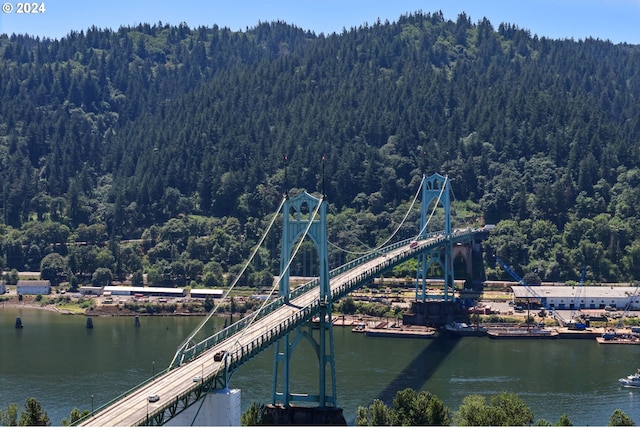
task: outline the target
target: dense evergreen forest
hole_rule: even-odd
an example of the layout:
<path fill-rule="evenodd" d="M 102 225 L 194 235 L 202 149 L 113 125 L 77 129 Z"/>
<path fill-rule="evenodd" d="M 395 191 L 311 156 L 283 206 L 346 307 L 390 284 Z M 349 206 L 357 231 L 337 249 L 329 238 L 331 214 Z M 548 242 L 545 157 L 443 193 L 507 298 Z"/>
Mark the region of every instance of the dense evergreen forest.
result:
<path fill-rule="evenodd" d="M 588 265 L 587 281 L 632 281 L 640 278 L 640 46 L 590 39 L 577 41 L 540 38 L 512 24 L 493 25 L 486 18 L 475 22 L 462 13 L 454 23 L 439 13 L 417 13 L 401 16 L 396 22 L 376 22 L 329 35 L 316 34 L 282 22 L 263 23 L 239 33 L 218 26 L 193 28 L 156 23 L 115 30 L 92 28 L 54 40 L 15 35 L 0 35 L 0 268 L 42 271 L 43 277 L 99 284 L 129 276 L 138 284 L 146 273 L 150 284 L 170 286 L 200 285 L 219 286 L 233 279 L 266 228 L 285 191 L 320 192 L 322 183 L 331 205 L 330 230 L 333 264 L 349 257 L 334 247 L 358 250 L 385 240 L 400 222 L 424 174 L 440 173 L 452 179 L 457 225 L 497 224 L 488 245 L 522 274 L 534 271 L 544 281 L 576 280 L 583 265 Z M 268 284 L 279 269 L 279 236 L 269 237 L 243 283 Z M 510 279 L 489 262 L 488 275 Z M 411 276 L 410 266 L 396 270 L 399 276 Z"/>

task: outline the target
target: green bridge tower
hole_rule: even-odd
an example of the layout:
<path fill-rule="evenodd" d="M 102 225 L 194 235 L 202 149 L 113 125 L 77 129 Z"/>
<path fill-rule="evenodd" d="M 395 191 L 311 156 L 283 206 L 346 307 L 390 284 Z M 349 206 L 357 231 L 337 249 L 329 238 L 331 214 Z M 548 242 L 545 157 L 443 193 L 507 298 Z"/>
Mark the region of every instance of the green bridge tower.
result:
<path fill-rule="evenodd" d="M 427 273 L 434 263 L 438 265 L 443 273 L 444 285 L 444 300 L 449 301 L 455 298 L 454 290 L 453 245 L 450 239 L 442 248 L 436 248 L 428 252 L 419 254 L 418 259 L 416 286 L 416 299 L 424 303 L 427 299 Z M 420 233 L 418 238 L 423 239 L 427 237 L 427 224 L 431 219 L 431 211 L 435 209 L 431 205 L 434 201 L 444 207 L 444 233 L 448 238 L 452 233 L 450 212 L 451 208 L 450 182 L 448 178 L 436 173 L 424 179 L 422 186 L 421 211 Z"/>
<path fill-rule="evenodd" d="M 327 211 L 327 203 L 324 197 L 316 198 L 305 192 L 286 201 L 283 207 L 283 220 L 279 294 L 288 304 L 290 293 L 290 272 L 289 265 L 296 246 L 300 244 L 301 237 L 305 235 L 310 238 L 317 250 L 319 263 L 319 297 L 320 301 L 319 328 L 314 330 L 311 323 L 298 327 L 295 334 L 288 334 L 276 342 L 274 366 L 273 395 L 272 403 L 288 407 L 294 402 L 299 401 L 316 403 L 319 408 L 337 408 L 336 393 L 336 378 L 334 356 L 334 346 L 332 317 L 332 300 L 329 279 L 329 266 L 326 217 Z M 290 386 L 290 364 L 294 349 L 302 339 L 307 339 L 316 353 L 319 366 L 319 389 L 317 395 L 292 393 Z"/>

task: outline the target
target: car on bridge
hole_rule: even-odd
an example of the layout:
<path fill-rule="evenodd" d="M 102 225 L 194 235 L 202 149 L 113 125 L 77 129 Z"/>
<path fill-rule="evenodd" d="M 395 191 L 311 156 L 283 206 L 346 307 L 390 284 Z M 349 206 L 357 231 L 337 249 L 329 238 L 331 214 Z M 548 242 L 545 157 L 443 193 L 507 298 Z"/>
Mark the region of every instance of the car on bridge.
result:
<path fill-rule="evenodd" d="M 223 359 L 226 353 L 226 351 L 222 350 L 223 351 L 218 351 L 218 352 L 214 354 L 214 361 L 219 362 Z"/>
<path fill-rule="evenodd" d="M 148 401 L 153 403 L 159 401 L 160 398 L 158 394 L 153 394 L 148 396 Z"/>

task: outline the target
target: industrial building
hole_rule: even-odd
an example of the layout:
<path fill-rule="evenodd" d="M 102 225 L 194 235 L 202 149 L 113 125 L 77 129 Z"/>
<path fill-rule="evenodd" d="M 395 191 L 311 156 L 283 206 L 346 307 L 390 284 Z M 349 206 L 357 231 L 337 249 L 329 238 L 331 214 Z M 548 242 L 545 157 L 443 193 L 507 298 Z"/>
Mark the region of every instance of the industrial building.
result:
<path fill-rule="evenodd" d="M 640 310 L 640 287 L 620 286 L 512 286 L 514 304 L 524 304 L 528 303 L 550 309 L 562 310 L 593 309 Z"/>
<path fill-rule="evenodd" d="M 16 289 L 18 295 L 49 295 L 51 292 L 51 284 L 49 280 L 18 280 L 17 284 Z"/>
<path fill-rule="evenodd" d="M 205 289 L 200 288 L 196 289 L 190 289 L 190 298 L 206 298 L 208 297 L 213 298 L 222 298 L 224 294 L 224 290 L 220 289 Z"/>
<path fill-rule="evenodd" d="M 192 298 L 205 298 L 209 297 L 216 298 L 222 298 L 224 294 L 224 290 L 220 289 L 191 289 L 189 293 L 185 288 L 147 287 L 142 287 L 119 285 L 112 285 L 101 287 L 81 287 L 79 290 L 82 295 L 124 296 L 151 297 L 149 296 L 179 298 L 189 296 Z"/>

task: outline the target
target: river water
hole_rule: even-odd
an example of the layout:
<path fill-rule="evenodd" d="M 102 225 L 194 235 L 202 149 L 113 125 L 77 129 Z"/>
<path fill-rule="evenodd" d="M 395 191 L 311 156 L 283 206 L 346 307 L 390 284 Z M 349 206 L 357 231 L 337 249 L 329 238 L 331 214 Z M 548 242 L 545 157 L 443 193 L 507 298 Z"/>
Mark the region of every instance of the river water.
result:
<path fill-rule="evenodd" d="M 358 406 L 368 406 L 376 397 L 390 404 L 397 391 L 408 387 L 433 393 L 455 412 L 467 394 L 493 395 L 505 391 L 516 393 L 533 410 L 536 420 L 543 418 L 555 425 L 561 415 L 566 413 L 575 425 L 605 425 L 615 408 L 620 408 L 636 422 L 640 422 L 640 389 L 619 388 L 616 379 L 634 372 L 640 365 L 640 345 L 600 345 L 594 340 L 494 340 L 484 337 L 451 338 L 443 335 L 433 339 L 408 339 L 374 338 L 350 332 L 350 328 L 335 327 L 334 331 L 336 355 L 338 401 L 349 424 L 353 423 Z M 141 317 L 141 326 L 136 328 L 132 317 L 93 318 L 94 329 L 86 329 L 86 317 L 63 315 L 50 311 L 27 308 L 0 307 L 0 408 L 5 409 L 9 403 L 17 403 L 22 411 L 26 398 L 33 397 L 40 401 L 55 426 L 75 408 L 89 409 L 98 407 L 168 366 L 178 346 L 200 321 L 201 317 Z M 231 386 L 242 390 L 243 411 L 254 401 L 268 403 L 271 398 L 274 352 L 267 350 L 244 366 L 231 377 Z M 295 351 L 292 392 L 317 392 L 317 363 L 304 339 Z M 17 316 L 21 318 L 24 329 L 14 329 Z M 217 318 L 216 330 L 224 320 Z"/>

